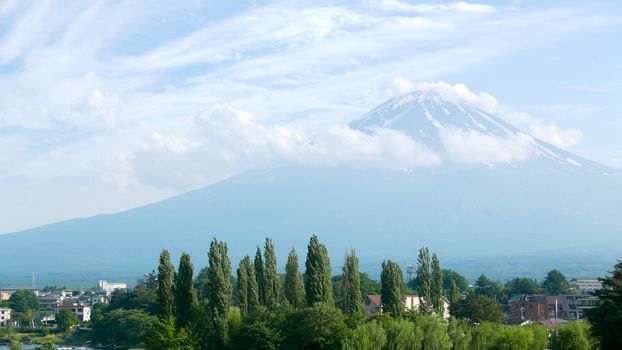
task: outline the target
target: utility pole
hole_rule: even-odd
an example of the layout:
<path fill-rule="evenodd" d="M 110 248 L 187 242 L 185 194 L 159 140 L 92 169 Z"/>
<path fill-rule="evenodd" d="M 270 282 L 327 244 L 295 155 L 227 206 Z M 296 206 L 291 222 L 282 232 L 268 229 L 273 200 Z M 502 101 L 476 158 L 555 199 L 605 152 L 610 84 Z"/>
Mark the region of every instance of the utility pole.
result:
<path fill-rule="evenodd" d="M 32 272 L 32 288 L 35 288 L 36 285 L 35 280 L 35 272 Z"/>

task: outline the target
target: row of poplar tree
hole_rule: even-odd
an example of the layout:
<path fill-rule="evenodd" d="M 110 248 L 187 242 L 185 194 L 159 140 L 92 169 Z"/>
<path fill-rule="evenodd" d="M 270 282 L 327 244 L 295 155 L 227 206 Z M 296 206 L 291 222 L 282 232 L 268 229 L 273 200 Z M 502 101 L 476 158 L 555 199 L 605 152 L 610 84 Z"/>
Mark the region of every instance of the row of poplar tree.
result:
<path fill-rule="evenodd" d="M 302 308 L 320 303 L 339 307 L 347 317 L 364 317 L 360 285 L 359 262 L 354 250 L 346 254 L 339 286 L 341 298 L 336 304 L 333 295 L 332 270 L 326 247 L 313 234 L 308 243 L 304 275 L 300 272 L 297 253 L 292 248 L 287 259 L 283 286 L 278 272 L 274 245 L 271 239 L 266 238 L 263 254 L 259 246 L 253 260 L 248 254 L 239 263 L 236 280 L 232 278 L 232 268 L 226 243 L 215 239 L 211 242 L 208 255 L 207 286 L 204 303 L 200 305 L 193 282 L 193 268 L 189 254 L 183 253 L 176 273 L 167 250 L 163 250 L 160 256 L 157 277 L 157 307 L 158 321 L 147 334 L 146 345 L 148 349 L 212 349 L 226 348 L 230 340 L 229 324 L 228 320 L 233 300 L 234 288 L 237 288 L 237 303 L 242 317 L 248 317 L 262 310 L 291 309 Z M 420 311 L 425 314 L 444 315 L 444 298 L 442 270 L 436 253 L 431 256 L 427 247 L 419 251 L 416 274 L 416 280 L 421 301 Z M 398 264 L 390 260 L 383 262 L 381 276 L 381 295 L 384 313 L 399 318 L 404 312 L 404 277 Z M 451 295 L 457 298 L 458 290 L 453 283 Z"/>

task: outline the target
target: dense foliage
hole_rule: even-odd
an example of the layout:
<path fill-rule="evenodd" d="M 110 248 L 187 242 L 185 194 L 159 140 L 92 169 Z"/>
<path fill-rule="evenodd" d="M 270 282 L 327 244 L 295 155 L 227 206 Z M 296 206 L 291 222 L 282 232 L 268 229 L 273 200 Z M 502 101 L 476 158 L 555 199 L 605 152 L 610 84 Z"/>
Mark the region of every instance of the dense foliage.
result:
<path fill-rule="evenodd" d="M 503 311 L 501 305 L 493 299 L 484 295 L 479 295 L 470 291 L 465 297 L 454 302 L 450 307 L 450 311 L 453 316 L 467 320 L 472 323 L 490 322 L 499 323 L 503 322 Z"/>
<path fill-rule="evenodd" d="M 507 300 L 509 294 L 538 291 L 565 286 L 555 271 L 541 285 L 534 280 L 517 278 L 504 285 L 483 275 L 478 278 L 473 288 L 464 285 L 463 277 L 451 270 L 442 269 L 439 258 L 426 248 L 420 249 L 415 281 L 424 306 L 408 310 L 404 303 L 407 290 L 400 266 L 392 260 L 383 261 L 380 282 L 359 271 L 359 262 L 353 250 L 347 253 L 339 276 L 332 277 L 327 248 L 313 235 L 307 247 L 304 271 L 299 271 L 298 256 L 292 248 L 285 265 L 285 275 L 278 276 L 274 243 L 267 238 L 263 251 L 258 249 L 254 261 L 247 255 L 239 262 L 233 279 L 227 244 L 213 239 L 208 252 L 209 265 L 192 281 L 193 267 L 188 254 L 182 255 L 176 272 L 166 249 L 162 251 L 157 277 L 153 275 L 130 292 L 115 292 L 109 305 L 98 306 L 94 311 L 92 323 L 94 343 L 108 346 L 133 347 L 143 345 L 149 350 L 196 349 L 415 349 L 419 350 L 596 349 L 598 344 L 593 335 L 599 336 L 604 349 L 620 349 L 615 335 L 619 334 L 620 294 L 622 287 L 622 263 L 618 264 L 612 277 L 604 280 L 610 289 L 598 293 L 608 310 L 596 309 L 590 316 L 594 323 L 593 329 L 587 322 L 571 322 L 551 332 L 541 325 L 503 326 L 503 310 L 499 300 Z M 383 310 L 370 316 L 364 314 L 363 296 L 372 292 L 379 293 L 382 300 Z M 447 320 L 443 318 L 442 300 L 449 297 L 451 318 Z"/>

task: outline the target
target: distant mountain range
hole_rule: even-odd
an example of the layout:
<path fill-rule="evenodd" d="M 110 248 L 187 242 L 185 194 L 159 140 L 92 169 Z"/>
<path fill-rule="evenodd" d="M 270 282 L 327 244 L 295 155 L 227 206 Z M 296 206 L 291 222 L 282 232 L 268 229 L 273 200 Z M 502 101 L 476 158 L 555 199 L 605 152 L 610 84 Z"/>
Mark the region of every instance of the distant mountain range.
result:
<path fill-rule="evenodd" d="M 356 248 L 363 270 L 377 275 L 382 259 L 393 259 L 405 265 L 415 262 L 418 249 L 424 245 L 439 253 L 444 265 L 472 277 L 484 273 L 497 278 L 507 278 L 517 275 L 540 277 L 549 269 L 559 268 L 569 276 L 603 275 L 622 255 L 622 177 L 619 171 L 566 152 L 515 128 L 496 116 L 467 103 L 434 91 L 421 91 L 390 100 L 350 124 L 350 128 L 372 134 L 381 129 L 397 129 L 444 161 L 439 165 L 408 169 L 345 166 L 285 167 L 257 170 L 153 204 L 114 214 L 66 221 L 11 234 L 0 235 L 0 284 L 29 282 L 32 271 L 37 272 L 40 283 L 94 284 L 99 278 L 131 280 L 155 268 L 159 251 L 166 247 L 177 257 L 183 250 L 191 253 L 197 269 L 207 264 L 206 252 L 213 237 L 227 241 L 233 265 L 245 254 L 252 254 L 267 235 L 275 239 L 280 269 L 291 246 L 295 247 L 303 260 L 309 236 L 315 232 L 328 247 L 335 272 L 340 267 L 346 250 Z M 478 142 L 490 159 L 468 156 L 470 141 Z"/>

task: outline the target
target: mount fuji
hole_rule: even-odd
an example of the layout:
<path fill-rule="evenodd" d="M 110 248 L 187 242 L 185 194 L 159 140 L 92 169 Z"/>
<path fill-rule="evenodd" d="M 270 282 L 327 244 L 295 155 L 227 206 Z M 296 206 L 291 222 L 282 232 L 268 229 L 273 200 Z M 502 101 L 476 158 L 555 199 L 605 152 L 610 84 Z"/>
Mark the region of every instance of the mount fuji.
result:
<path fill-rule="evenodd" d="M 541 277 L 547 270 L 558 268 L 569 276 L 602 275 L 618 259 L 622 243 L 622 176 L 619 171 L 564 151 L 513 126 L 494 114 L 461 97 L 443 90 L 426 89 L 389 100 L 348 125 L 354 131 L 370 136 L 389 129 L 405 136 L 435 160 L 424 166 L 398 167 L 295 165 L 259 169 L 153 204 L 118 213 L 66 221 L 0 236 L 3 266 L 0 270 L 0 281 L 17 283 L 27 281 L 32 271 L 37 272 L 40 281 L 90 283 L 99 278 L 132 280 L 135 276 L 154 269 L 160 249 L 168 248 L 174 256 L 184 251 L 191 254 L 198 268 L 206 265 L 206 253 L 212 237 L 227 241 L 234 265 L 244 254 L 251 254 L 267 235 L 275 239 L 280 269 L 288 251 L 294 246 L 303 257 L 309 235 L 316 233 L 327 246 L 336 271 L 346 251 L 354 247 L 361 260 L 361 270 L 376 274 L 383 259 L 392 259 L 404 264 L 415 263 L 418 248 L 426 246 L 439 253 L 444 265 L 472 277 L 482 273 L 499 278 L 508 278 L 518 275 Z"/>

